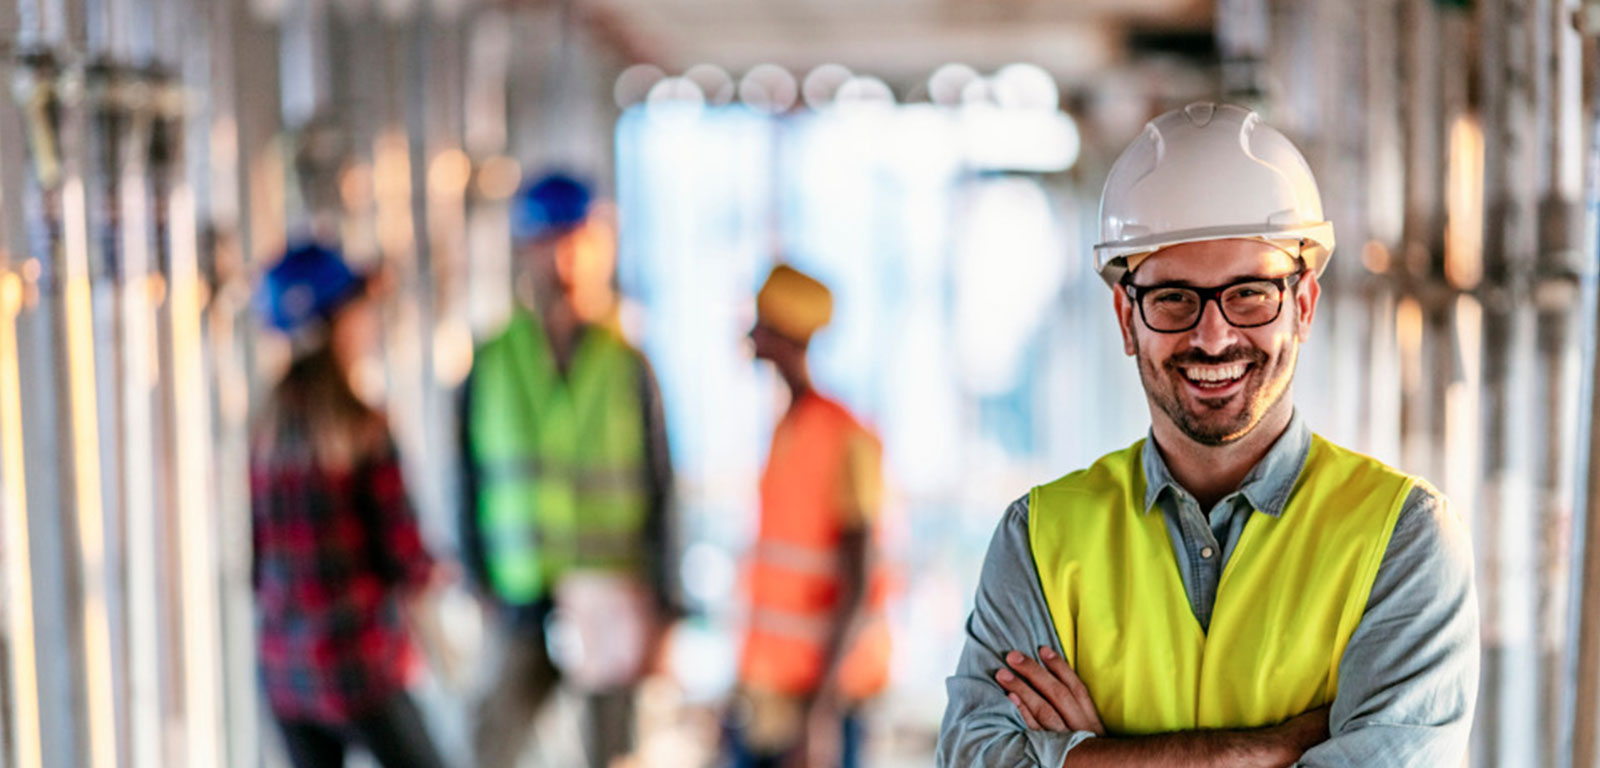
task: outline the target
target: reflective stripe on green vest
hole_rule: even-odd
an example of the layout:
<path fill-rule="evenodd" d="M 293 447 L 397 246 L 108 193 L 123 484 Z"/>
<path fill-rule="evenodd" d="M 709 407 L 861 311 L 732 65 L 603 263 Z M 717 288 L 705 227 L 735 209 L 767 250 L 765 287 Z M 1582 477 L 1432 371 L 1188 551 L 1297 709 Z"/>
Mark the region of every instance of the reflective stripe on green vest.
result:
<path fill-rule="evenodd" d="M 478 350 L 472 381 L 470 446 L 478 473 L 478 516 L 491 586 L 500 598 L 512 604 L 525 604 L 546 596 L 564 571 L 576 568 L 629 571 L 640 568 L 642 530 L 646 514 L 644 429 L 637 354 L 608 330 L 593 327 L 583 331 L 564 379 L 558 370 L 545 333 L 534 314 L 518 310 L 505 331 Z"/>
<path fill-rule="evenodd" d="M 1415 479 L 1314 436 L 1306 463 L 1280 517 L 1252 514 L 1222 574 L 1208 633 L 1195 618 L 1178 570 L 1168 530 L 1160 507 L 1144 512 L 1145 485 L 1140 455 L 1144 442 L 1104 457 L 1093 466 L 1033 490 L 1030 496 L 1030 541 L 1041 584 L 1066 659 L 1085 682 L 1109 732 L 1141 735 L 1182 730 L 1265 727 L 1332 701 L 1337 691 L 1339 662 L 1362 615 L 1398 515 Z"/>

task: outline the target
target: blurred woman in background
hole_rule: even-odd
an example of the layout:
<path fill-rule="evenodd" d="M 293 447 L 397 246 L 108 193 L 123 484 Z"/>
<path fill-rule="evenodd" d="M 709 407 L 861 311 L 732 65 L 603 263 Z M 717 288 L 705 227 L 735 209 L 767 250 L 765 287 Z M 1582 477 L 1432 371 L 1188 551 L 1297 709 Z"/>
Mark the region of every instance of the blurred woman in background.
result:
<path fill-rule="evenodd" d="M 398 457 L 384 416 L 360 400 L 351 384 L 352 369 L 377 343 L 378 323 L 364 277 L 354 274 L 335 250 L 308 243 L 291 249 L 267 275 L 259 303 L 270 324 L 292 338 L 296 352 L 290 367 L 268 397 L 254 431 L 251 449 L 253 585 L 257 602 L 260 672 L 270 708 L 280 727 L 288 755 L 296 768 L 342 767 L 348 745 L 362 744 L 386 768 L 432 768 L 443 765 L 406 688 L 415 657 L 406 621 L 412 603 L 440 579 L 441 570 L 425 550 L 404 486 Z"/>

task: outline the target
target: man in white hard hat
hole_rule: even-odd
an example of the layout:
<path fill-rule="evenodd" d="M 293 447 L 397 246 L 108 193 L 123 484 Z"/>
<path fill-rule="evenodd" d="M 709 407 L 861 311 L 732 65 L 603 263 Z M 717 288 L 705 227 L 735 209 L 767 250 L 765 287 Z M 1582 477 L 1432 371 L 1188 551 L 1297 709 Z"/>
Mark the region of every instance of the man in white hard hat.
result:
<path fill-rule="evenodd" d="M 1307 341 L 1319 298 L 1318 278 L 1335 245 L 1310 168 L 1291 143 L 1247 109 L 1194 103 L 1154 119 L 1112 167 L 1103 195 L 1096 267 L 1112 289 L 1124 351 L 1136 359 L 1153 421 L 1147 438 L 1028 493 L 1005 512 L 986 557 L 959 667 L 947 683 L 949 698 L 939 745 L 940 766 L 1343 765 L 1461 765 L 1469 733 L 1478 676 L 1478 625 L 1469 538 L 1443 497 L 1426 482 L 1317 437 L 1292 404 L 1291 386 L 1300 344 Z"/>

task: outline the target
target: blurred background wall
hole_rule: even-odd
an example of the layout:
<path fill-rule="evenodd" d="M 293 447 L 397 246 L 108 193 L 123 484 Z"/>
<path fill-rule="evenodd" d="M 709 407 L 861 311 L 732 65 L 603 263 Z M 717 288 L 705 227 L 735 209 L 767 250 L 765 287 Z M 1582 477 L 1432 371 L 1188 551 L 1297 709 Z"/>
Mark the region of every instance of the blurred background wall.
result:
<path fill-rule="evenodd" d="M 523 176 L 556 165 L 590 175 L 614 202 L 622 326 L 659 372 L 681 492 L 684 590 L 693 612 L 675 631 L 670 672 L 647 688 L 639 765 L 709 765 L 741 627 L 740 560 L 754 532 L 757 478 L 782 397 L 771 373 L 752 364 L 743 345 L 760 279 L 781 258 L 829 281 L 838 297 L 837 322 L 815 342 L 816 378 L 881 431 L 891 489 L 884 541 L 895 570 L 893 687 L 873 713 L 873 766 L 927 765 L 987 537 L 1005 506 L 1027 489 L 1140 437 L 1149 421 L 1133 366 L 1118 350 L 1108 294 L 1089 266 L 1100 185 L 1113 158 L 1154 114 L 1199 98 L 1246 103 L 1288 133 L 1310 158 L 1339 236 L 1314 337 L 1300 359 L 1297 401 L 1317 431 L 1434 480 L 1474 532 L 1484 637 L 1483 680 L 1470 762 L 1478 766 L 1595 765 L 1600 718 L 1600 585 L 1594 415 L 1599 3 L 1589 0 L 1085 0 L 810 0 L 5 0 L 0 6 L 0 247 L 0 651 L 4 657 L 1 764 L 21 766 L 278 766 L 255 680 L 245 437 L 255 405 L 288 358 L 288 343 L 261 330 L 250 305 L 258 276 L 292 238 L 337 238 L 353 261 L 390 272 L 383 355 L 364 370 L 363 389 L 390 410 L 429 543 L 451 553 L 457 488 L 452 400 L 480 341 L 508 316 L 512 270 L 506 203 Z M 480 623 L 473 600 L 458 591 L 435 606 L 460 658 L 427 679 L 426 712 L 446 751 L 463 756 Z M 543 724 L 545 765 L 572 765 L 569 706 Z"/>

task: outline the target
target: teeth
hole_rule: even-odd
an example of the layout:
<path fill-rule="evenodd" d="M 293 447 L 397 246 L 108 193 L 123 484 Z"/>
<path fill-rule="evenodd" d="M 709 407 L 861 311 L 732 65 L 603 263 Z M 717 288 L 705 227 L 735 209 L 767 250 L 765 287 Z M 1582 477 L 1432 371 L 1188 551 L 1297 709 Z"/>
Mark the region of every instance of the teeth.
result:
<path fill-rule="evenodd" d="M 1248 364 L 1242 362 L 1219 366 L 1190 367 L 1184 369 L 1185 376 L 1193 381 L 1210 383 L 1228 381 L 1240 378 L 1244 373 Z"/>

